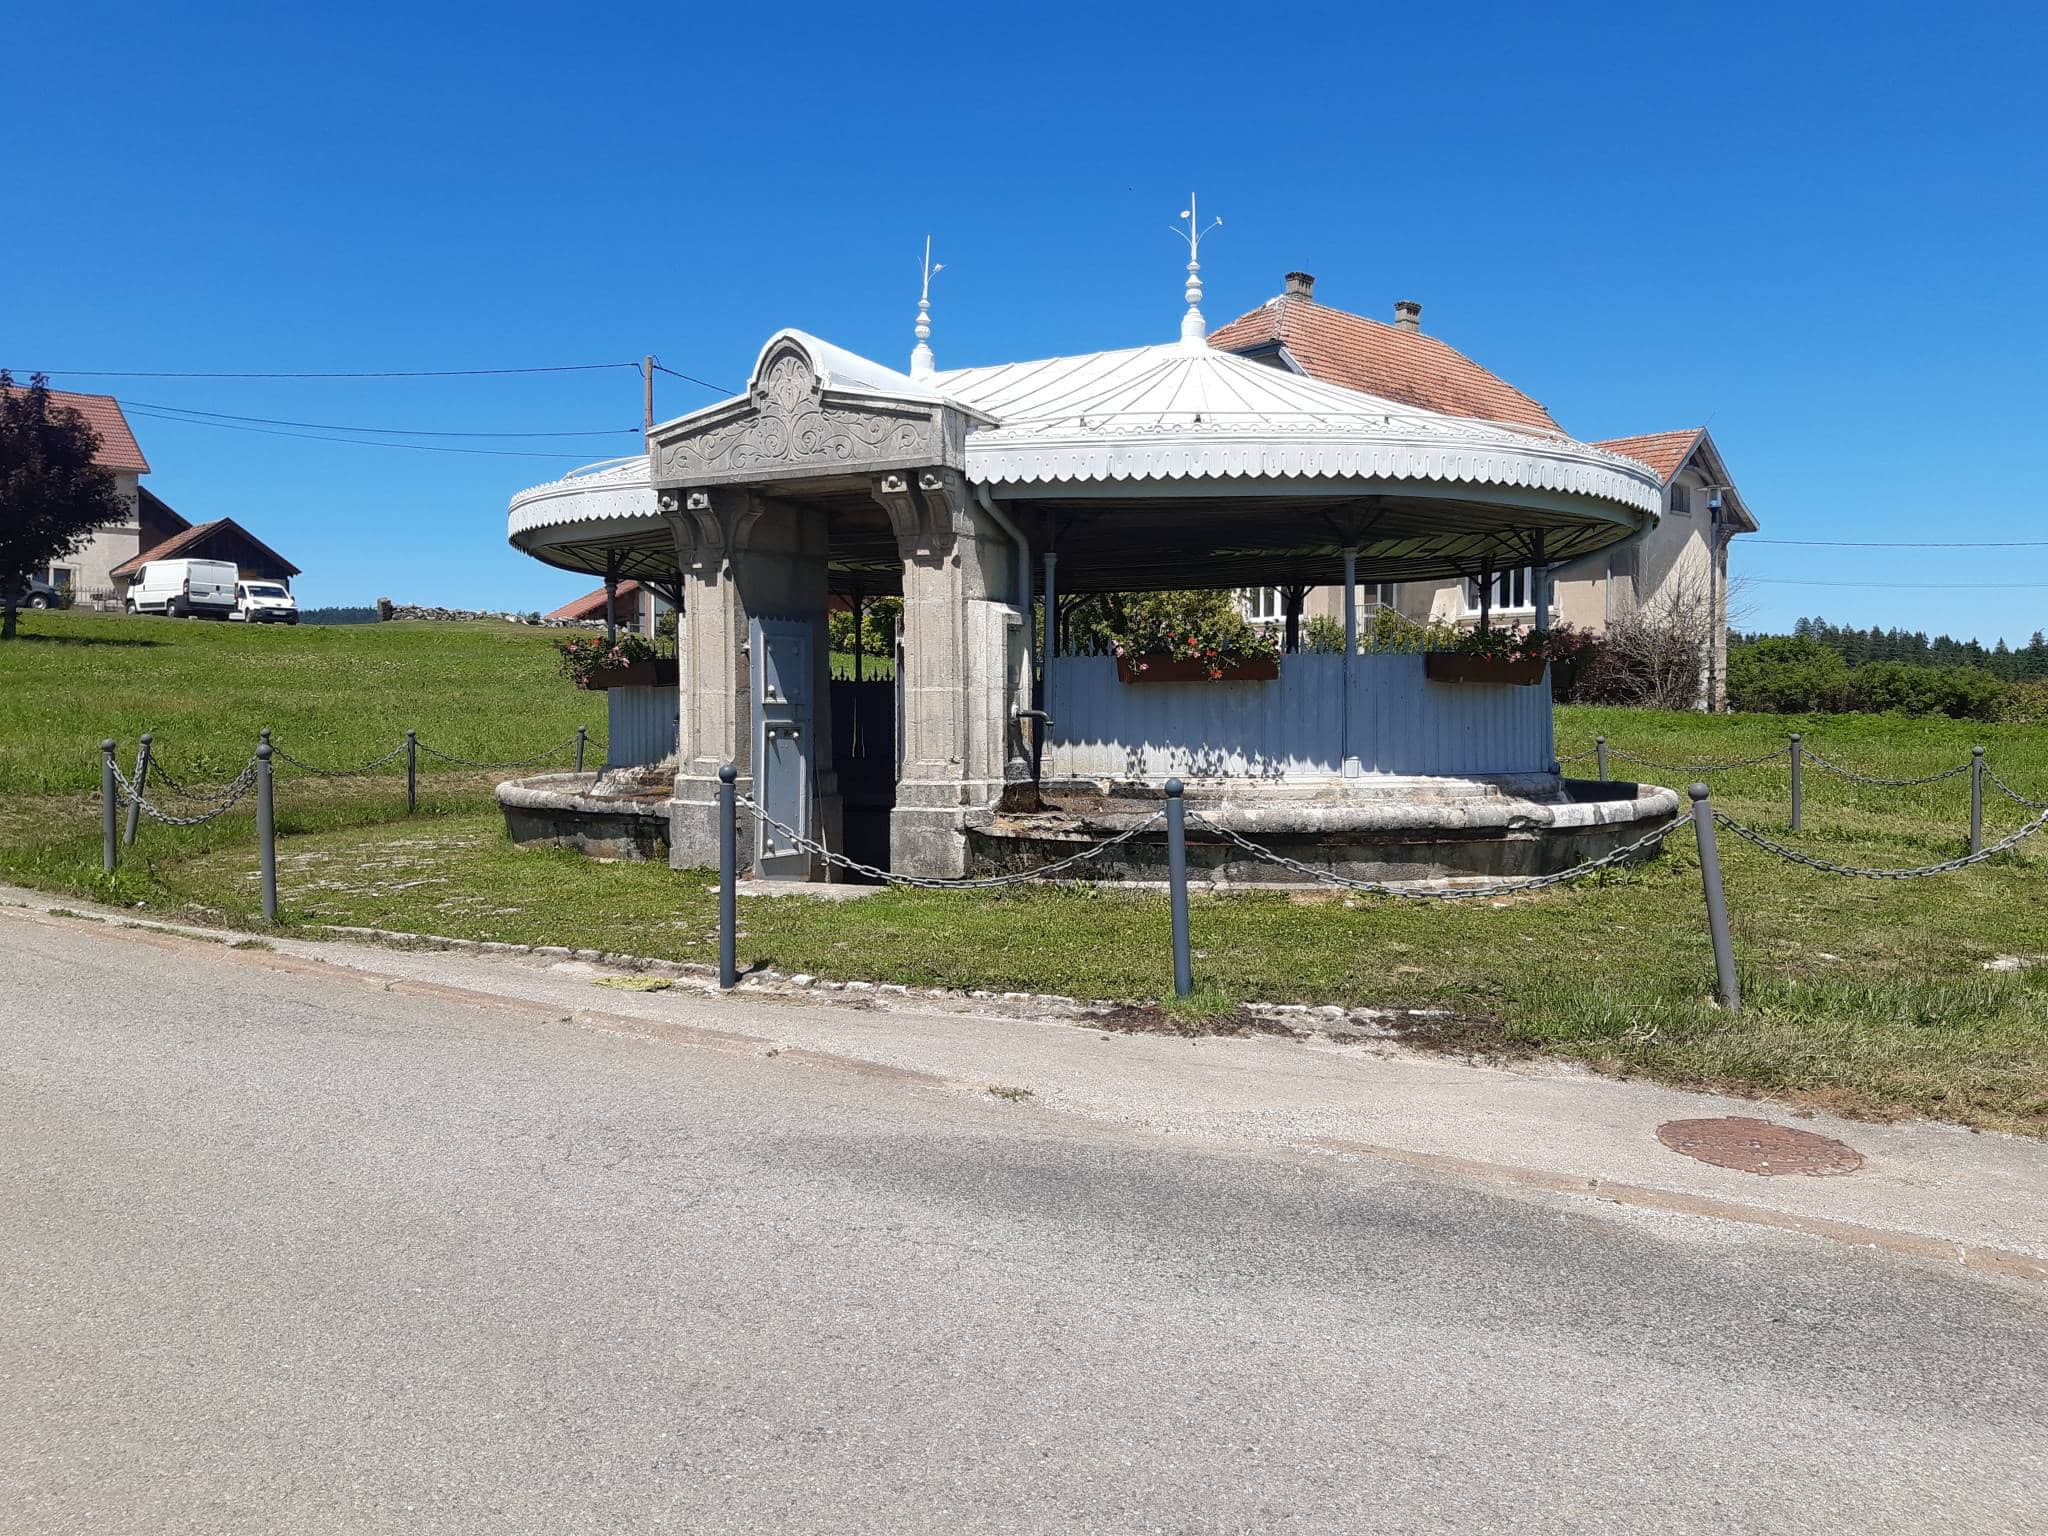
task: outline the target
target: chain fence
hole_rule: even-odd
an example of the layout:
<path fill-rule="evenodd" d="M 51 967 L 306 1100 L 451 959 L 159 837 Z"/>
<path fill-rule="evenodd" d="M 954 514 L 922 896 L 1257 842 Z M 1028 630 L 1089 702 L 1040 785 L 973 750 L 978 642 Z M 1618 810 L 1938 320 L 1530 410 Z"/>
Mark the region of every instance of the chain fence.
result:
<path fill-rule="evenodd" d="M 751 796 L 741 796 L 736 802 L 737 808 L 751 812 L 765 825 L 790 840 L 797 850 L 813 855 L 829 865 L 886 884 L 932 890 L 981 890 L 996 889 L 1049 879 L 1094 860 L 1139 835 L 1165 817 L 1161 810 L 1103 841 L 1054 862 L 1028 870 L 983 877 L 938 877 L 918 876 L 886 870 L 848 857 L 801 833 L 766 812 Z"/>
<path fill-rule="evenodd" d="M 365 775 L 405 755 L 408 743 L 402 741 L 388 753 L 360 765 L 340 768 L 321 767 L 299 757 L 273 741 L 273 751 L 278 758 L 301 772 L 323 778 L 343 778 Z"/>
<path fill-rule="evenodd" d="M 168 811 L 150 802 L 115 764 L 109 764 L 121 805 L 133 805 L 152 820 L 168 826 L 191 827 L 205 824 L 231 811 L 257 784 L 258 760 L 252 757 L 240 774 L 221 789 L 218 801 L 205 811 L 189 815 L 183 815 Z"/>
<path fill-rule="evenodd" d="M 1789 862 L 1829 873 L 1858 878 L 1903 880 L 1947 873 L 1974 865 L 2013 848 L 2048 825 L 2048 811 L 1998 841 L 1966 854 L 1930 865 L 1907 867 L 1862 867 L 1840 864 L 1799 850 L 1744 825 L 1716 809 L 1713 813 L 1716 823 L 1744 840 Z"/>
<path fill-rule="evenodd" d="M 1992 784 L 2009 799 L 2025 808 L 2036 810 L 2048 810 L 2048 800 L 2037 800 L 2022 794 L 2005 781 L 1997 772 L 1994 766 L 1987 760 L 1984 766 L 1985 773 Z"/>
<path fill-rule="evenodd" d="M 1551 888 L 1625 865 L 1658 846 L 1685 823 L 1678 816 L 1629 843 L 1571 868 L 1536 876 L 1519 877 L 1473 885 L 1420 887 L 1348 877 L 1285 855 L 1256 842 L 1198 812 L 1190 812 L 1189 822 L 1206 830 L 1263 863 L 1288 870 L 1304 880 L 1333 887 L 1420 902 L 1451 902 L 1494 898 Z"/>
<path fill-rule="evenodd" d="M 450 753 L 432 746 L 423 741 L 417 743 L 419 751 L 453 764 L 478 770 L 495 771 L 535 766 L 575 751 L 578 745 L 578 737 L 573 735 L 566 740 L 531 757 L 512 761 L 490 762 L 475 760 Z M 403 752 L 405 748 L 403 743 L 398 751 Z"/>
<path fill-rule="evenodd" d="M 1606 748 L 1607 756 L 1657 771 L 1690 775 L 1709 774 L 1750 767 L 1778 759 L 1789 757 L 1790 749 L 1789 744 L 1749 758 L 1717 763 L 1672 764 L 1640 757 L 1609 744 Z"/>
<path fill-rule="evenodd" d="M 1847 781 L 1875 787 L 1911 787 L 1932 784 L 1959 777 L 1972 771 L 1972 763 L 1966 762 L 1951 768 L 1920 776 L 1893 778 L 1866 775 L 1833 762 L 1808 748 L 1803 755 L 1805 762 Z"/>

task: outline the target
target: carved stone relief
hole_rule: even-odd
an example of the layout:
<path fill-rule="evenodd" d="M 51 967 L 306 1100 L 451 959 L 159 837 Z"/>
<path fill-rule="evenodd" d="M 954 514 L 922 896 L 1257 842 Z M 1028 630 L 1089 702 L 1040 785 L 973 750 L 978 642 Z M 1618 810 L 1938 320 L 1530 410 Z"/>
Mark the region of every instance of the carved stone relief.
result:
<path fill-rule="evenodd" d="M 657 447 L 657 475 L 664 480 L 734 479 L 794 469 L 829 469 L 924 458 L 939 462 L 944 452 L 944 431 L 931 415 L 908 407 L 902 412 L 831 405 L 822 400 L 811 364 L 800 351 L 792 350 L 774 358 L 764 370 L 743 413 L 723 423 L 708 424 L 688 438 Z"/>

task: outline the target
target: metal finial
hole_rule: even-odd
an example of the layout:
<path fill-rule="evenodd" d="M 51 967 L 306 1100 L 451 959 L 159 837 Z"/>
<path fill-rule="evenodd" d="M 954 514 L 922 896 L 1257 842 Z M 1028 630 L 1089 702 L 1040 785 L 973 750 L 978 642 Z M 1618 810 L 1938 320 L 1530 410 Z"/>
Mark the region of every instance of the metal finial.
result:
<path fill-rule="evenodd" d="M 913 379 L 929 378 L 935 371 L 935 362 L 929 339 L 931 333 L 929 293 L 931 278 L 944 269 L 944 264 L 934 264 L 931 259 L 932 237 L 928 235 L 925 242 L 921 291 L 914 331 L 917 341 L 912 353 L 910 374 Z"/>
<path fill-rule="evenodd" d="M 1188 307 L 1181 321 L 1181 340 L 1184 345 L 1204 344 L 1206 336 L 1206 322 L 1200 310 L 1203 289 L 1200 277 L 1199 249 L 1202 239 L 1224 223 L 1218 216 L 1205 228 L 1199 223 L 1197 198 L 1191 193 L 1189 209 L 1181 211 L 1180 219 L 1186 221 L 1186 229 L 1173 225 L 1175 234 L 1186 242 L 1189 253 L 1185 297 Z"/>

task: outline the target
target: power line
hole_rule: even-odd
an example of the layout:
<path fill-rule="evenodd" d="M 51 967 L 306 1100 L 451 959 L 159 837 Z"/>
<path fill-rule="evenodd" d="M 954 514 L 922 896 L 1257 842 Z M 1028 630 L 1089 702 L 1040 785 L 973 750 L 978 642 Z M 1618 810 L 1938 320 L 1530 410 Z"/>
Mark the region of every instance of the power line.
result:
<path fill-rule="evenodd" d="M 575 438 L 626 435 L 640 436 L 638 428 L 564 431 L 509 432 L 451 431 L 420 429 L 393 429 L 371 426 L 344 425 L 236 415 L 122 398 L 117 402 L 126 407 L 229 422 L 244 422 L 285 427 L 313 428 L 325 431 L 348 432 L 402 436 L 488 438 Z"/>
<path fill-rule="evenodd" d="M 138 409 L 136 414 L 145 418 L 176 423 L 338 444 L 468 455 L 500 456 L 557 460 L 583 458 L 580 453 L 528 451 L 462 447 L 321 435 L 267 427 L 162 414 L 153 411 Z"/>
<path fill-rule="evenodd" d="M 1983 549 L 2048 547 L 2048 540 L 1980 541 L 1901 541 L 1891 542 L 1867 541 L 1775 539 L 1744 535 L 1742 545 L 1757 544 L 1816 547 L 1887 549 Z"/>
<path fill-rule="evenodd" d="M 635 361 L 585 364 L 471 369 L 294 372 L 209 372 L 19 369 L 9 370 L 18 377 L 31 377 L 38 373 L 53 377 L 86 378 L 150 378 L 276 380 L 431 378 L 512 375 L 627 369 L 638 372 L 641 365 Z"/>
<path fill-rule="evenodd" d="M 1744 577 L 1746 581 L 1761 584 L 1794 585 L 1814 587 L 1865 589 L 1942 590 L 2028 590 L 2038 592 L 2048 588 L 2048 581 L 2018 582 L 1963 582 L 1811 580 L 1796 578 Z"/>
<path fill-rule="evenodd" d="M 657 371 L 682 379 L 722 395 L 730 395 L 737 392 L 727 388 L 668 367 L 657 360 L 652 364 Z"/>

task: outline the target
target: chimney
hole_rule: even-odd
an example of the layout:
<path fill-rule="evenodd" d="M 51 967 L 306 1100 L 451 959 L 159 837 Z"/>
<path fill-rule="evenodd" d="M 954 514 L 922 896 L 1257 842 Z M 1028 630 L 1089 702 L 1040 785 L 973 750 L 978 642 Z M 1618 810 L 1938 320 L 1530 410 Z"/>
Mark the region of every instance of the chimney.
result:
<path fill-rule="evenodd" d="M 1284 297 L 1312 300 L 1315 279 L 1312 274 L 1297 271 L 1285 273 L 1285 284 Z"/>
<path fill-rule="evenodd" d="M 1396 301 L 1394 326 L 1398 329 L 1417 332 L 1421 330 L 1420 321 L 1421 303 L 1410 300 Z"/>

